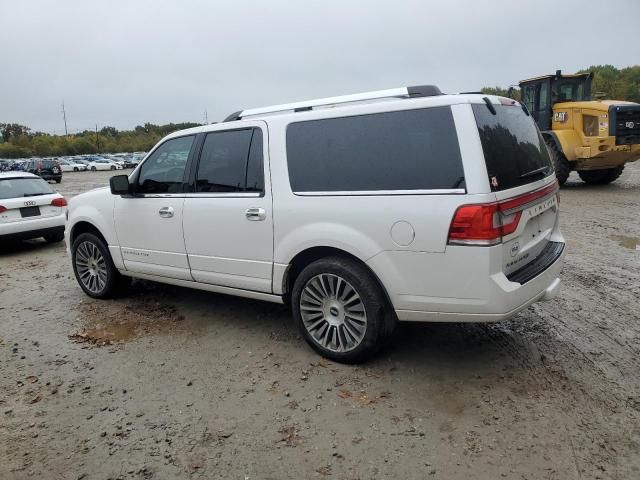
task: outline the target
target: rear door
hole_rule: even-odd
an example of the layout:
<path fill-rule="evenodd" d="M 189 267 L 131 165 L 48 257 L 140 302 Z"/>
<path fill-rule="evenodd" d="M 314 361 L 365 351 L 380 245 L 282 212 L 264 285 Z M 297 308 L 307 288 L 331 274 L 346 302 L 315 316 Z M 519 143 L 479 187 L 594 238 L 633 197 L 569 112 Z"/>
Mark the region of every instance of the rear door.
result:
<path fill-rule="evenodd" d="M 502 260 L 504 273 L 508 276 L 534 261 L 548 249 L 552 248 L 553 235 L 557 224 L 558 213 L 557 192 L 558 188 L 552 163 L 546 145 L 535 124 L 533 118 L 524 111 L 518 103 L 505 99 L 501 104 L 492 104 L 494 112 L 485 104 L 472 105 L 484 153 L 490 187 L 500 204 L 500 221 L 507 226 L 507 233 L 503 238 Z M 513 232 L 508 226 L 517 225 Z"/>
<path fill-rule="evenodd" d="M 184 207 L 184 237 L 192 276 L 196 281 L 230 287 L 271 293 L 271 285 L 273 258 L 273 214 L 267 155 L 267 131 L 265 122 L 250 122 L 241 128 L 220 130 L 206 133 L 199 161 L 194 164 L 191 181 L 191 192 L 186 197 Z"/>

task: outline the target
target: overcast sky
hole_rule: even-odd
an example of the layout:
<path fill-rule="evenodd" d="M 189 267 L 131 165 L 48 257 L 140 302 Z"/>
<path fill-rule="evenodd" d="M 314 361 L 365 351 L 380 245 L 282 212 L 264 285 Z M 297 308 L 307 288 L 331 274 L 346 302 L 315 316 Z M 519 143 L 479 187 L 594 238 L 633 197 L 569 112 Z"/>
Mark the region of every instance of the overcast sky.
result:
<path fill-rule="evenodd" d="M 621 67 L 640 63 L 640 0 L 612 0 L 590 3 L 583 0 L 478 1 L 344 0 L 238 0 L 234 1 L 96 0 L 0 0 L 0 122 L 15 122 L 55 134 L 63 131 L 61 104 L 65 103 L 70 132 L 109 125 L 126 130 L 144 122 L 161 123 L 190 121 L 203 122 L 206 109 L 209 121 L 218 121 L 238 109 L 408 85 L 436 84 L 445 92 L 467 91 L 495 85 L 508 86 L 523 78 L 555 72 L 558 68 L 570 73 L 593 64 L 611 64 Z"/>

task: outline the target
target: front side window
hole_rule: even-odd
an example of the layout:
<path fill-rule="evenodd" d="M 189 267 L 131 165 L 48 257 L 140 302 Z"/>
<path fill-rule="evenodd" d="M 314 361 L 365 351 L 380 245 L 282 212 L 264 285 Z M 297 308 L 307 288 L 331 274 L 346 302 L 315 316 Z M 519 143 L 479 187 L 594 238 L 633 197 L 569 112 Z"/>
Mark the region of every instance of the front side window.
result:
<path fill-rule="evenodd" d="M 218 193 L 241 192 L 262 192 L 264 183 L 263 166 L 262 133 L 259 128 L 214 132 L 207 134 L 203 147 L 196 176 L 196 192 Z"/>
<path fill-rule="evenodd" d="M 287 129 L 287 160 L 291 187 L 294 192 L 314 192 L 401 191 L 443 189 L 464 189 L 465 185 L 460 150 L 451 110 L 448 106 L 298 122 L 290 124 Z"/>
<path fill-rule="evenodd" d="M 168 140 L 158 147 L 144 163 L 141 168 L 137 184 L 137 193 L 145 194 L 178 193 L 182 192 L 182 187 L 184 180 L 184 174 L 187 161 L 195 137 L 192 135 Z"/>

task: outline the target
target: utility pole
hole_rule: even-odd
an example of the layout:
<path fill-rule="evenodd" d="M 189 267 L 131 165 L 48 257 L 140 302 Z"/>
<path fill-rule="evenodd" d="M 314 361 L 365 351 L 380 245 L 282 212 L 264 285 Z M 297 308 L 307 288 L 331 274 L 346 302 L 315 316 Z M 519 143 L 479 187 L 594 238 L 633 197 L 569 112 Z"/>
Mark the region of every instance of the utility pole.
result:
<path fill-rule="evenodd" d="M 66 114 L 65 110 L 64 101 L 62 103 L 62 109 L 63 117 L 65 128 L 65 136 L 68 136 L 67 123 L 66 118 Z"/>
<path fill-rule="evenodd" d="M 208 115 L 207 110 L 205 110 L 204 115 L 204 121 L 205 125 L 208 125 Z"/>
<path fill-rule="evenodd" d="M 97 148 L 99 151 L 99 141 L 98 132 L 98 128 L 97 123 L 95 127 L 96 137 L 96 142 Z"/>

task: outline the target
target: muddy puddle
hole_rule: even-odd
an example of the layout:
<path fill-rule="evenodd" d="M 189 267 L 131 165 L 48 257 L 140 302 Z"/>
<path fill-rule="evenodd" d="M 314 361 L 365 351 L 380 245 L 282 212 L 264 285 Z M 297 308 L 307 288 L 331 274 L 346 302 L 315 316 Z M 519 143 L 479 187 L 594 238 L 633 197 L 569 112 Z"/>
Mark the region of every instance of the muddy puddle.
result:
<path fill-rule="evenodd" d="M 610 235 L 609 238 L 617 242 L 622 246 L 629 249 L 636 250 L 640 250 L 640 237 L 636 237 L 620 235 Z"/>
<path fill-rule="evenodd" d="M 173 331 L 184 318 L 177 310 L 175 306 L 163 302 L 155 295 L 150 298 L 146 297 L 111 301 L 87 300 L 77 305 L 78 321 L 81 327 L 73 332 L 68 336 L 72 341 L 99 346 L 109 345 L 132 340 L 143 335 Z"/>

